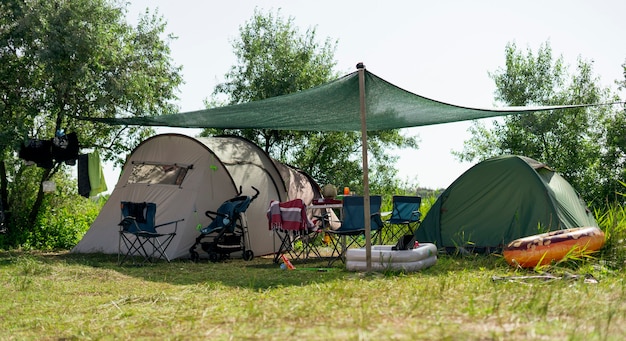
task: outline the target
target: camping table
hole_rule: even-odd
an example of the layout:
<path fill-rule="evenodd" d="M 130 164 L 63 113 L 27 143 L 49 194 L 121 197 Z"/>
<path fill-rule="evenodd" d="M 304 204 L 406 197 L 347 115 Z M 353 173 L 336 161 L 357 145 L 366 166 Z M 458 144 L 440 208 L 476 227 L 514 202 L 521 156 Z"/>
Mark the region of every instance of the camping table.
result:
<path fill-rule="evenodd" d="M 329 204 L 312 204 L 307 206 L 307 209 L 311 210 L 318 209 L 323 209 L 336 208 L 341 209 L 343 204 L 341 203 L 331 203 L 333 204 L 327 203 Z"/>
<path fill-rule="evenodd" d="M 329 204 L 312 204 L 307 206 L 307 210 L 313 211 L 314 210 L 318 209 L 322 210 L 333 209 L 338 209 L 340 214 L 339 217 L 341 221 L 341 218 L 343 204 L 341 203 L 331 203 L 333 204 L 327 203 Z"/>

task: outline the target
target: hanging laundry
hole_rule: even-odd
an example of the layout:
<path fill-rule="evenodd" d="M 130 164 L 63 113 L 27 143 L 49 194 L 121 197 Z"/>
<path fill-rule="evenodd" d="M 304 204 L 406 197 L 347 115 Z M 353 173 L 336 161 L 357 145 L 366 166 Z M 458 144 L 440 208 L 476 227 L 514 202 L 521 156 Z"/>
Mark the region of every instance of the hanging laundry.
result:
<path fill-rule="evenodd" d="M 50 169 L 54 167 L 54 162 L 64 162 L 69 165 L 75 165 L 78 157 L 79 149 L 79 145 L 78 138 L 76 133 L 65 134 L 61 132 L 61 134 L 57 134 L 54 138 L 49 140 L 29 139 L 26 143 L 22 145 L 19 151 L 18 156 L 25 161 L 34 163 L 39 167 Z"/>
<path fill-rule="evenodd" d="M 77 173 L 78 187 L 78 193 L 82 196 L 88 198 L 91 190 L 90 182 L 89 177 L 89 171 L 88 154 L 80 154 L 78 157 L 78 169 Z"/>
<path fill-rule="evenodd" d="M 94 196 L 98 194 L 107 190 L 106 183 L 98 151 L 97 150 L 93 152 L 88 154 L 88 171 L 90 186 L 90 191 L 89 196 Z"/>
<path fill-rule="evenodd" d="M 72 133 L 66 134 L 61 133 L 56 135 L 52 140 L 52 155 L 54 159 L 58 162 L 66 162 L 66 164 L 73 165 L 78 157 L 79 151 L 79 145 L 78 138 L 76 133 Z"/>
<path fill-rule="evenodd" d="M 52 153 L 52 140 L 45 140 L 31 139 L 21 146 L 18 154 L 20 158 L 28 162 L 33 162 L 39 167 L 47 169 L 53 168 L 54 164 Z"/>

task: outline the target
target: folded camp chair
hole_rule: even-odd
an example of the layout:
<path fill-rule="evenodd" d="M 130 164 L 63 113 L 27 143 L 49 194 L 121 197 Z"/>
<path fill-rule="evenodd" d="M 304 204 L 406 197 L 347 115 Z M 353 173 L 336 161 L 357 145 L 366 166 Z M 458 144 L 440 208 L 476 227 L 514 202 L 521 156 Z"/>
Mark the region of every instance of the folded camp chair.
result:
<path fill-rule="evenodd" d="M 185 220 L 181 219 L 157 225 L 155 224 L 156 208 L 156 204 L 143 202 L 139 203 L 123 201 L 121 205 L 122 220 L 119 224 L 118 262 L 121 266 L 129 257 L 136 256 L 143 256 L 143 262 L 150 262 L 162 258 L 169 262 L 170 260 L 166 253 L 166 250 L 176 234 L 178 222 Z M 173 224 L 173 228 L 166 232 L 158 232 L 157 229 Z"/>
<path fill-rule="evenodd" d="M 364 206 L 364 197 L 360 196 L 346 196 L 343 198 L 341 226 L 334 230 L 330 229 L 326 231 L 332 236 L 331 240 L 333 249 L 329 263 L 329 267 L 335 260 L 340 260 L 344 261 L 346 250 L 353 245 L 360 245 L 359 240 L 365 233 Z M 380 213 L 381 201 L 381 196 L 370 196 L 370 217 L 371 240 L 374 240 L 376 235 L 383 226 Z"/>
<path fill-rule="evenodd" d="M 413 234 L 417 226 L 420 222 L 421 214 L 419 210 L 421 203 L 421 197 L 417 196 L 393 196 L 392 201 L 392 210 L 391 217 L 385 221 L 386 228 L 389 232 L 391 238 L 394 242 L 399 238 L 406 234 Z M 391 227 L 395 225 L 402 227 L 394 231 Z"/>

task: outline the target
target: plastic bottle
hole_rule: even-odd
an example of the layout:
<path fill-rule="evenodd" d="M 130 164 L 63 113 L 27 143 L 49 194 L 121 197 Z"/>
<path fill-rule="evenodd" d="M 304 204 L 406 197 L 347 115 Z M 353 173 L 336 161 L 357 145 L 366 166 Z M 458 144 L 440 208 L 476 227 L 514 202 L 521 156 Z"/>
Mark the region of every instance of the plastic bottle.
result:
<path fill-rule="evenodd" d="M 295 268 L 287 257 L 283 254 L 281 254 L 281 257 L 288 270 L 294 270 Z"/>
<path fill-rule="evenodd" d="M 323 239 L 323 243 L 326 245 L 330 245 L 331 241 L 330 239 L 330 235 L 327 233 L 325 233 Z"/>

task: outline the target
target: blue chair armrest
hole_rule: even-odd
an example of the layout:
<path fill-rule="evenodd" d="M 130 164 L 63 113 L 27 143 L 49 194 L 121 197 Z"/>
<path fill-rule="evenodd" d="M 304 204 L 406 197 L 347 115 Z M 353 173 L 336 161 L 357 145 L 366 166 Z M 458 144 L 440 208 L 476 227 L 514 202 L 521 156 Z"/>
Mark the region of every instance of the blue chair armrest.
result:
<path fill-rule="evenodd" d="M 157 229 L 157 228 L 173 224 L 175 224 L 174 232 L 178 231 L 177 230 L 178 221 L 179 222 L 184 221 L 184 219 L 179 219 L 177 220 L 161 224 L 155 226 L 155 229 Z"/>
<path fill-rule="evenodd" d="M 380 212 L 375 212 L 370 215 L 371 219 L 377 226 L 376 225 L 376 229 L 379 229 L 383 227 L 384 226 L 384 222 L 382 221 L 381 214 Z"/>

